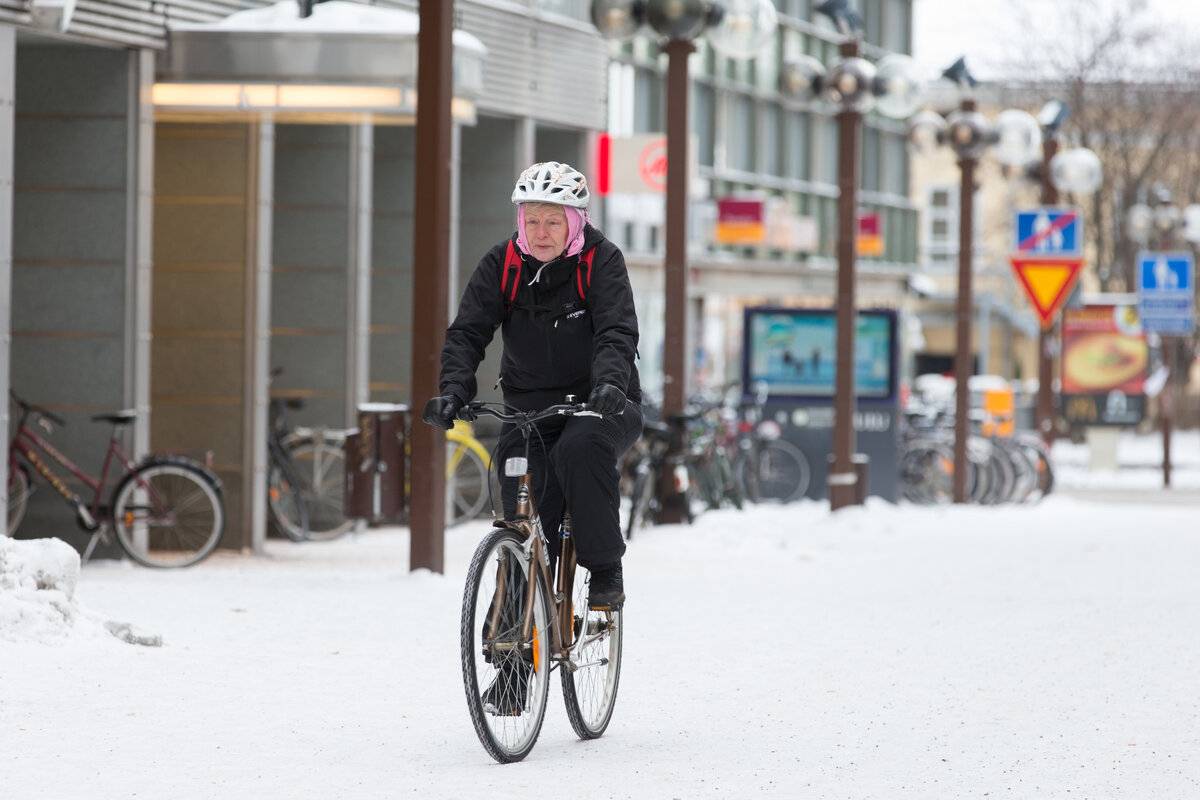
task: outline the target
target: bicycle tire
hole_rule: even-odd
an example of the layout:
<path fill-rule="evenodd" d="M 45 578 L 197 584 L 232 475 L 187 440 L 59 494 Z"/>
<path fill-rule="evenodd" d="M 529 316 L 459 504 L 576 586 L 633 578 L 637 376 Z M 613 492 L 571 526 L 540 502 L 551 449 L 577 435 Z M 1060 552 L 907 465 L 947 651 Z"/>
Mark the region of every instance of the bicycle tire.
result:
<path fill-rule="evenodd" d="M 764 442 L 758 451 L 743 462 L 743 469 L 753 469 L 756 473 L 753 479 L 759 501 L 785 504 L 799 500 L 806 495 L 811 481 L 811 469 L 807 459 L 799 448 L 789 442 L 778 440 Z M 755 463 L 749 463 L 752 457 Z"/>
<path fill-rule="evenodd" d="M 635 530 L 652 524 L 656 515 L 654 506 L 656 501 L 658 477 L 656 471 L 652 466 L 647 465 L 644 470 L 639 466 L 632 490 L 629 515 L 626 525 L 626 540 L 631 539 Z"/>
<path fill-rule="evenodd" d="M 309 541 L 328 541 L 340 537 L 354 527 L 355 520 L 347 518 L 344 513 L 345 477 L 345 456 L 343 443 L 323 438 L 306 438 L 295 439 L 288 446 L 288 454 L 297 473 L 307 508 Z"/>
<path fill-rule="evenodd" d="M 302 484 L 286 454 L 277 454 L 273 452 L 268 477 L 268 506 L 275 528 L 291 541 L 300 542 L 307 540 L 310 534 L 310 527 L 308 507 L 302 488 Z"/>
<path fill-rule="evenodd" d="M 468 709 L 477 736 L 487 753 L 500 764 L 520 761 L 532 750 L 540 733 L 547 705 L 551 658 L 549 601 L 541 574 L 535 572 L 533 638 L 527 653 L 519 644 L 530 564 L 520 536 L 509 528 L 494 528 L 476 549 L 465 582 L 460 630 L 461 664 Z M 515 713 L 502 713 L 483 699 L 497 688 L 501 689 L 493 697 L 503 703 L 512 703 Z M 493 602 L 501 602 L 498 631 L 489 631 Z M 524 703 L 516 698 L 524 681 Z"/>
<path fill-rule="evenodd" d="M 901 455 L 899 473 L 902 495 L 911 502 L 923 505 L 938 505 L 950 503 L 953 498 L 953 480 L 954 460 L 953 451 L 948 445 L 935 441 L 917 441 L 909 444 Z"/>
<path fill-rule="evenodd" d="M 623 611 L 595 611 L 588 607 L 588 581 L 580 580 L 586 570 L 577 566 L 572 593 L 572 602 L 575 637 L 585 637 L 582 647 L 573 647 L 571 652 L 579 654 L 574 670 L 565 666 L 560 667 L 562 688 L 568 718 L 576 734 L 583 740 L 595 739 L 603 735 L 612 719 L 619 685 L 623 636 Z"/>
<path fill-rule="evenodd" d="M 30 476 L 24 465 L 10 463 L 8 477 L 6 535 L 11 536 L 17 529 L 22 521 L 28 505 L 28 500 L 31 493 L 30 489 L 31 483 Z"/>
<path fill-rule="evenodd" d="M 447 480 L 453 488 L 450 512 L 450 524 L 455 525 L 477 518 L 488 504 L 489 494 L 489 472 L 486 461 L 466 443 L 457 443 L 448 441 L 446 453 Z"/>
<path fill-rule="evenodd" d="M 210 555 L 220 542 L 225 527 L 225 512 L 219 487 L 214 485 L 203 469 L 179 460 L 141 464 L 117 486 L 113 497 L 113 526 L 119 545 L 133 560 L 147 567 L 178 568 L 193 565 Z M 154 502 L 147 498 L 145 486 L 156 495 Z"/>

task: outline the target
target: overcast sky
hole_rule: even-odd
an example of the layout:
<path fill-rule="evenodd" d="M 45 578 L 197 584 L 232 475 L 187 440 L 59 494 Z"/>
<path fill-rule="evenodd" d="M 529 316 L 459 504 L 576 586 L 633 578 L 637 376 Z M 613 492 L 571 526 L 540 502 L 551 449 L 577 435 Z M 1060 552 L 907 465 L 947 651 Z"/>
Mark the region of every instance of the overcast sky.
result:
<path fill-rule="evenodd" d="M 1018 54 L 1022 36 L 1013 4 L 1025 5 L 1035 10 L 1046 9 L 1047 25 L 1064 24 L 1052 19 L 1056 9 L 1073 6 L 1058 0 L 985 0 L 981 2 L 965 2 L 961 0 L 914 0 L 914 55 L 920 63 L 939 72 L 961 56 L 966 56 L 968 68 L 977 78 L 988 79 L 999 77 L 997 62 Z M 1150 14 L 1173 26 L 1177 31 L 1188 30 L 1200 36 L 1200 0 L 1143 0 Z M 1112 3 L 1128 3 L 1132 0 L 1105 0 Z"/>

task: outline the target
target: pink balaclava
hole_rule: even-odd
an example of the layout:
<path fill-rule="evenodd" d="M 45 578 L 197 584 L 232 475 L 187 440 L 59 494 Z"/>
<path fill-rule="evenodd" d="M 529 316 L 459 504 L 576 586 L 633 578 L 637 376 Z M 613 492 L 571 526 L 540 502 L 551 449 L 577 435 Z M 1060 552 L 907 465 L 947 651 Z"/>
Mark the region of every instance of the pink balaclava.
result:
<path fill-rule="evenodd" d="M 579 209 L 569 206 L 563 206 L 568 224 L 568 234 L 565 255 L 569 256 L 576 255 L 582 251 L 585 237 L 585 229 L 589 219 L 586 209 Z M 517 218 L 517 247 L 526 255 L 532 255 L 525 232 L 525 203 L 518 205 Z"/>

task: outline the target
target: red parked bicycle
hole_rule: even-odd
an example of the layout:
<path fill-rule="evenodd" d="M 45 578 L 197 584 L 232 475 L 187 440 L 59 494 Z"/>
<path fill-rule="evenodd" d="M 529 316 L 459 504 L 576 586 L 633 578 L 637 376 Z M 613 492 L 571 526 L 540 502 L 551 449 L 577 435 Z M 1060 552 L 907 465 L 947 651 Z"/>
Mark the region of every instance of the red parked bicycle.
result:
<path fill-rule="evenodd" d="M 32 428 L 35 423 L 48 435 L 66 422 L 48 410 L 29 403 L 10 393 L 21 413 L 14 437 L 9 446 L 7 532 L 10 536 L 21 523 L 35 487 L 31 477 L 38 474 L 74 509 L 79 525 L 93 535 L 81 559 L 86 563 L 99 540 L 108 541 L 113 533 L 122 549 L 135 561 L 149 567 L 169 568 L 190 566 L 209 556 L 218 545 L 224 531 L 225 515 L 221 483 L 217 476 L 203 465 L 186 456 L 153 454 L 135 463 L 119 447 L 120 429 L 136 420 L 136 411 L 126 410 L 93 416 L 93 421 L 112 423 L 113 429 L 99 477 L 89 475 Z M 47 457 L 58 463 L 92 491 L 91 500 L 83 500 L 49 465 Z M 103 501 L 111 470 L 114 479 L 124 473 L 106 505 Z"/>

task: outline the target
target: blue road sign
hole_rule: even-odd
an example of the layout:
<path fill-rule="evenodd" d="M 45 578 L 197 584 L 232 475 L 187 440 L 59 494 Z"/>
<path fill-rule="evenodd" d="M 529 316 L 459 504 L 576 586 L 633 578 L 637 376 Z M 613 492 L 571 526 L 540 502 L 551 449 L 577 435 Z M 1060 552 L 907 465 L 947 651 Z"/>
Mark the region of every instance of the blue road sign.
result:
<path fill-rule="evenodd" d="M 1014 222 L 1014 251 L 1023 255 L 1060 256 L 1081 256 L 1083 238 L 1081 210 L 1076 207 L 1040 207 L 1030 209 L 1016 210 Z"/>
<path fill-rule="evenodd" d="M 1141 319 L 1145 330 L 1167 335 L 1192 335 L 1194 325 L 1194 266 L 1192 254 L 1184 252 L 1143 252 L 1138 255 L 1138 282 Z"/>

